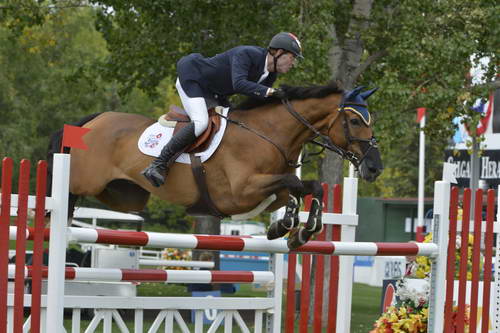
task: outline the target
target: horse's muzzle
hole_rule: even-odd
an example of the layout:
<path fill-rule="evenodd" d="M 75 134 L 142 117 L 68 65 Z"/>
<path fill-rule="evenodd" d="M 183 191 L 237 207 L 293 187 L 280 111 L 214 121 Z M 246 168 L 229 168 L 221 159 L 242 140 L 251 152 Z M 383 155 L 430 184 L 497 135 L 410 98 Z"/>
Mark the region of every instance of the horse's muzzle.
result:
<path fill-rule="evenodd" d="M 381 174 L 383 169 L 383 165 L 380 154 L 378 148 L 372 147 L 366 154 L 359 167 L 359 173 L 362 179 L 371 182 L 375 181 L 377 177 Z"/>

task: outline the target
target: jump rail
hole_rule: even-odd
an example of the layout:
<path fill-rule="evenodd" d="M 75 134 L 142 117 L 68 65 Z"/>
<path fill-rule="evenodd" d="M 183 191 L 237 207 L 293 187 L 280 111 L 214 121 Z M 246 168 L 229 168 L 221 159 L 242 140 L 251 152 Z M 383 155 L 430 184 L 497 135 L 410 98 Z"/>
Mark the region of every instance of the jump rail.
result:
<path fill-rule="evenodd" d="M 172 248 L 206 250 L 258 252 L 287 253 L 304 253 L 329 255 L 364 256 L 377 256 L 414 255 L 434 257 L 438 254 L 438 245 L 431 243 L 401 243 L 355 242 L 311 241 L 295 250 L 289 250 L 286 240 L 268 240 L 263 237 L 239 236 L 194 235 L 171 233 L 140 232 L 132 231 L 79 228 L 67 227 L 69 241 L 77 243 L 91 243 L 117 245 L 140 246 L 151 248 Z M 17 234 L 16 227 L 10 227 L 10 238 L 15 239 Z M 50 230 L 46 229 L 44 234 L 48 235 Z M 26 237 L 30 239 L 30 233 Z M 51 237 L 46 237 L 47 241 Z"/>
<path fill-rule="evenodd" d="M 304 253 L 303 269 L 309 272 L 311 260 L 309 254 L 320 254 L 340 257 L 340 269 L 338 287 L 338 298 L 344 300 L 344 296 L 352 291 L 352 255 L 421 255 L 430 256 L 432 263 L 430 308 L 429 315 L 429 332 L 439 333 L 443 331 L 446 255 L 448 240 L 450 185 L 447 181 L 435 182 L 434 219 L 434 244 L 353 242 L 320 240 L 310 242 L 294 251 L 289 250 L 284 240 L 269 241 L 263 238 L 249 237 L 169 234 L 142 232 L 98 230 L 89 230 L 67 227 L 67 208 L 69 188 L 69 155 L 58 154 L 54 155 L 54 174 L 51 197 L 46 199 L 47 206 L 39 205 L 40 198 L 38 194 L 36 199 L 28 195 L 26 183 L 20 184 L 19 196 L 10 196 L 10 186 L 2 184 L 1 211 L 0 222 L 8 221 L 9 213 L 12 206 L 19 208 L 18 216 L 26 215 L 26 207 L 35 208 L 37 212 L 36 225 L 34 232 L 23 225 L 19 226 L 20 234 L 16 228 L 8 228 L 8 223 L 2 223 L 1 227 L 5 232 L 2 239 L 15 238 L 24 252 L 24 241 L 29 238 L 39 242 L 50 238 L 49 250 L 48 287 L 47 297 L 41 297 L 47 307 L 46 332 L 61 332 L 65 299 L 64 292 L 64 281 L 68 273 L 76 276 L 78 272 L 69 273 L 65 266 L 65 254 L 68 241 L 152 247 L 173 247 L 189 249 L 248 251 L 276 253 L 270 261 L 277 260 L 276 267 L 282 266 L 283 253 L 289 253 L 291 259 L 296 253 Z M 270 320 L 268 327 L 272 332 L 281 332 L 281 301 L 282 287 L 280 274 L 274 274 L 274 295 L 265 302 L 273 308 L 268 312 Z M 353 226 L 357 225 L 356 206 L 356 199 L 343 203 L 343 214 L 337 216 Z M 344 309 L 339 306 L 338 315 L 337 332 L 349 332 L 349 325 L 344 323 L 350 316 L 350 295 Z M 43 231 L 39 222 L 44 212 L 44 207 L 51 210 L 51 229 Z M 15 277 L 25 281 L 23 260 L 16 266 Z M 354 228 L 341 231 L 343 239 L 354 239 Z M 356 187 L 345 189 L 344 195 L 356 196 Z M 22 309 L 23 298 L 15 296 L 16 309 Z M 113 270 L 114 279 L 123 278 L 123 270 Z M 29 164 L 22 161 L 22 171 L 29 174 Z M 306 323 L 307 311 L 302 311 L 301 316 L 301 324 Z M 33 275 L 43 276 L 47 271 L 33 271 Z M 19 314 L 14 321 L 21 322 L 23 312 L 18 310 Z M 335 218 L 325 214 L 325 220 Z M 309 283 L 308 279 L 303 279 L 303 285 Z M 164 316 L 178 316 L 170 312 Z M 84 269 L 80 269 L 79 274 L 85 274 Z"/>
<path fill-rule="evenodd" d="M 94 281 L 117 282 L 129 281 L 136 282 L 155 282 L 178 283 L 243 283 L 264 284 L 274 282 L 274 273 L 267 271 L 212 271 L 190 270 L 170 270 L 148 269 L 129 269 L 95 268 L 83 268 L 65 267 L 65 279 L 75 281 Z M 33 267 L 27 265 L 25 269 L 25 278 L 32 278 L 33 274 Z M 15 265 L 9 265 L 8 275 L 11 279 L 15 277 Z M 42 279 L 48 278 L 48 271 L 45 267 L 42 271 Z"/>
<path fill-rule="evenodd" d="M 359 255 L 395 255 L 415 254 L 431 256 L 432 261 L 431 290 L 429 324 L 429 332 L 443 332 L 445 288 L 446 258 L 447 249 L 450 191 L 450 183 L 445 181 L 439 181 L 435 183 L 434 219 L 434 244 L 384 243 L 355 243 L 318 241 L 308 242 L 293 253 L 317 253 L 321 254 L 350 256 Z M 273 253 L 290 253 L 285 240 L 278 240 L 270 241 L 266 239 L 250 237 L 193 235 L 175 235 L 141 232 L 119 232 L 104 230 L 77 230 L 67 227 L 65 219 L 57 218 L 51 223 L 50 240 L 50 253 L 57 252 L 63 253 L 67 246 L 67 241 L 94 242 L 103 242 L 108 244 L 129 245 L 136 245 L 148 247 L 172 247 L 213 250 L 254 251 L 263 251 Z M 64 257 L 51 257 L 49 264 L 49 280 L 48 305 L 53 304 L 52 312 L 48 312 L 48 322 L 61 323 L 64 306 L 64 294 L 58 293 L 53 289 L 51 297 L 50 283 L 52 278 L 53 287 L 64 285 Z M 69 155 L 54 155 L 54 164 L 60 164 L 60 193 L 68 193 L 69 181 Z M 268 326 L 273 332 L 281 331 L 280 325 L 281 319 L 281 304 L 276 304 L 274 314 Z M 355 201 L 343 203 L 348 206 L 346 211 L 355 213 Z M 60 198 L 59 202 L 67 207 L 67 202 Z M 274 292 L 281 293 L 281 283 Z M 342 282 L 339 280 L 339 290 L 342 290 Z M 51 273 L 51 266 L 58 266 Z M 352 285 L 346 289 L 352 290 Z M 63 210 L 66 215 L 68 210 Z M 344 327 L 343 331 L 348 332 Z"/>

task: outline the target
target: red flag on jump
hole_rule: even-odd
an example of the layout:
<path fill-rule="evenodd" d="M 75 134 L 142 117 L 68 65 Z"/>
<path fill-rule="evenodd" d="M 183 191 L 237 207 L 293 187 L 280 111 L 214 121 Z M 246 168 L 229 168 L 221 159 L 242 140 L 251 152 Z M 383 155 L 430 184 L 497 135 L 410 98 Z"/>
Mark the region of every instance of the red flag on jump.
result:
<path fill-rule="evenodd" d="M 87 145 L 84 142 L 82 138 L 86 133 L 90 131 L 90 129 L 76 126 L 68 125 L 64 124 L 63 137 L 61 148 L 62 153 L 64 147 L 76 148 L 86 150 L 88 149 Z"/>
<path fill-rule="evenodd" d="M 423 117 L 425 117 L 426 109 L 427 108 L 417 108 L 417 115 L 416 122 L 419 123 L 420 123 Z"/>

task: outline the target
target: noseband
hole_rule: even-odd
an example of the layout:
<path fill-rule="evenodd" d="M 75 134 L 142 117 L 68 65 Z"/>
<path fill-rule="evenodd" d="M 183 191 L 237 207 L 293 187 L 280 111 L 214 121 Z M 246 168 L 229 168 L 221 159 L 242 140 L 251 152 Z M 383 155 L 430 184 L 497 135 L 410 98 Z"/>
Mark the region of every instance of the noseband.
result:
<path fill-rule="evenodd" d="M 347 147 L 349 147 L 356 142 L 368 144 L 368 148 L 364 151 L 360 159 L 354 153 L 335 144 L 329 136 L 321 133 L 301 115 L 295 111 L 292 105 L 288 99 L 283 99 L 282 102 L 285 106 L 288 112 L 315 134 L 315 137 L 308 141 L 312 143 L 334 152 L 340 155 L 342 159 L 346 159 L 354 165 L 357 170 L 372 148 L 378 148 L 376 140 L 373 135 L 371 139 L 366 139 L 352 136 L 347 121 L 347 116 L 346 112 L 350 110 L 349 106 L 346 110 L 346 105 L 344 102 L 344 96 L 342 96 L 342 100 L 338 111 L 343 117 L 342 123 L 345 137 L 347 142 Z M 347 105 L 354 106 L 359 106 L 368 107 L 364 104 L 347 103 Z M 332 122 L 327 129 L 327 133 L 329 133 L 335 122 Z M 321 142 L 316 141 L 317 137 L 321 139 Z"/>

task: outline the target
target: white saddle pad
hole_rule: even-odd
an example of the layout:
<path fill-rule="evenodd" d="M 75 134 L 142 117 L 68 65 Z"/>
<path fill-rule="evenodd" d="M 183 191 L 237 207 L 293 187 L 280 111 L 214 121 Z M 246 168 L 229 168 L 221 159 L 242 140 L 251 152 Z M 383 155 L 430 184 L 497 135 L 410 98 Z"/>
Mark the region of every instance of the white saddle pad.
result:
<path fill-rule="evenodd" d="M 168 142 L 172 136 L 174 128 L 169 127 L 165 127 L 156 122 L 150 126 L 143 132 L 138 141 L 138 148 L 143 154 L 155 157 L 159 156 L 162 149 Z M 214 136 L 210 144 L 206 150 L 195 154 L 195 155 L 200 157 L 202 163 L 210 158 L 216 150 L 222 139 L 227 123 L 226 119 L 222 118 L 219 131 Z M 183 153 L 177 158 L 176 162 L 190 164 L 189 154 Z M 224 108 L 222 114 L 226 117 L 230 108 Z"/>

